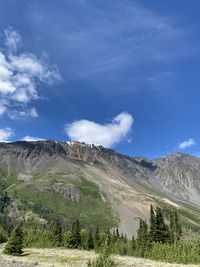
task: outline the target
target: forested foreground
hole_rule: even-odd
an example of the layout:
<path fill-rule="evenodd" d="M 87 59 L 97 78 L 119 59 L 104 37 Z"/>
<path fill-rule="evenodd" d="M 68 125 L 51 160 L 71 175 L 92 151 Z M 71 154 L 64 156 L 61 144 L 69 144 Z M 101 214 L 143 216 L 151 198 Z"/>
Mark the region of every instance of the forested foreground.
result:
<path fill-rule="evenodd" d="M 77 218 L 68 229 L 63 229 L 62 223 L 57 217 L 48 225 L 43 225 L 43 227 L 31 226 L 31 223 L 23 220 L 16 226 L 8 237 L 7 233 L 1 227 L 0 236 L 0 242 L 8 241 L 4 249 L 4 254 L 19 255 L 23 254 L 23 249 L 32 247 L 37 248 L 50 248 L 63 247 L 71 249 L 93 250 L 101 255 L 95 260 L 88 262 L 88 266 L 114 266 L 115 263 L 110 255 L 115 254 L 147 258 L 156 260 L 160 260 L 168 262 L 187 263 L 200 263 L 200 241 L 196 239 L 188 241 L 184 240 L 183 231 L 176 212 L 170 213 L 170 221 L 166 223 L 162 211 L 158 206 L 154 209 L 152 205 L 150 208 L 150 214 L 148 223 L 144 220 L 140 219 L 139 228 L 135 237 L 133 236 L 131 240 L 126 237 L 126 235 L 120 234 L 117 228 L 112 231 L 109 229 L 103 232 L 98 228 L 85 228 Z"/>

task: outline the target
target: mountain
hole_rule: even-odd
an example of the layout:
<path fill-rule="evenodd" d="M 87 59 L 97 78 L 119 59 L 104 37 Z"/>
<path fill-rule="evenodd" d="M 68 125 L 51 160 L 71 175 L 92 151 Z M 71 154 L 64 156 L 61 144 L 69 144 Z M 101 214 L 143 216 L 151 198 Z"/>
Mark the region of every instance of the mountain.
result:
<path fill-rule="evenodd" d="M 139 218 L 148 218 L 150 204 L 162 206 L 167 219 L 170 210 L 178 210 L 184 227 L 195 230 L 200 226 L 200 159 L 181 153 L 175 153 L 166 157 L 151 160 L 141 157 L 131 157 L 119 154 L 113 150 L 99 146 L 76 142 L 37 141 L 31 142 L 20 141 L 12 143 L 0 143 L 0 184 L 3 200 L 0 209 L 1 213 L 6 211 L 9 217 L 14 219 L 25 218 L 25 220 L 43 224 L 47 222 L 51 217 L 59 215 L 67 227 L 73 218 L 78 217 L 85 226 L 98 226 L 105 229 L 119 226 L 121 230 L 131 236 L 137 230 Z"/>

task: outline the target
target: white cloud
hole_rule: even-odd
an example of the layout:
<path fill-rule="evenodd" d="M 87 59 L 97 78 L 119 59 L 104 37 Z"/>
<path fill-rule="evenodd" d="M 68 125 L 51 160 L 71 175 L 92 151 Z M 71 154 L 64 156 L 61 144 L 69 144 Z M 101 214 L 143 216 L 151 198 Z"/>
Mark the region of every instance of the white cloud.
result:
<path fill-rule="evenodd" d="M 179 145 L 179 149 L 183 149 L 188 148 L 192 146 L 196 145 L 196 143 L 194 139 L 190 138 L 189 139 L 184 141 Z"/>
<path fill-rule="evenodd" d="M 0 97 L 1 101 L 0 116 L 6 114 L 12 119 L 16 117 L 15 113 L 16 114 L 22 114 L 21 118 L 22 117 L 37 117 L 38 115 L 36 109 L 33 107 L 27 107 L 32 100 L 37 100 L 40 98 L 38 92 L 38 85 L 41 83 L 50 84 L 61 79 L 59 72 L 57 67 L 49 65 L 47 61 L 47 56 L 43 55 L 40 59 L 36 55 L 29 53 L 21 53 L 23 54 L 16 53 L 18 47 L 21 42 L 21 36 L 15 31 L 10 27 L 4 31 L 5 35 L 5 44 L 8 49 L 5 53 L 0 52 Z M 27 113 L 27 109 L 28 111 L 34 110 L 36 111 Z M 22 115 L 26 112 L 26 116 Z"/>
<path fill-rule="evenodd" d="M 47 140 L 42 138 L 29 136 L 28 135 L 24 137 L 20 140 L 23 141 L 31 142 L 38 141 L 43 141 Z"/>
<path fill-rule="evenodd" d="M 8 142 L 10 138 L 14 135 L 14 132 L 11 128 L 7 127 L 5 128 L 1 128 L 0 131 L 0 142 Z"/>
<path fill-rule="evenodd" d="M 122 112 L 124 113 L 121 113 L 113 119 L 111 123 L 108 123 L 103 125 L 87 120 L 83 120 L 75 121 L 70 124 L 66 124 L 65 127 L 65 132 L 70 138 L 72 140 L 89 143 L 92 144 L 99 144 L 106 147 L 111 147 L 115 144 L 120 142 L 121 140 L 127 136 L 131 129 L 133 122 L 134 121 L 132 116 L 126 112 Z"/>
<path fill-rule="evenodd" d="M 36 109 L 35 108 L 32 108 L 28 109 L 20 110 L 8 111 L 8 115 L 11 119 L 16 120 L 25 119 L 29 117 L 35 118 L 38 117 L 38 114 Z"/>
<path fill-rule="evenodd" d="M 14 52 L 18 49 L 18 47 L 21 42 L 21 36 L 17 33 L 19 32 L 17 32 L 12 29 L 12 27 L 8 27 L 8 28 L 4 30 L 5 36 L 5 43 L 9 50 L 9 51 Z"/>
<path fill-rule="evenodd" d="M 6 111 L 6 107 L 4 107 L 1 103 L 0 106 L 0 116 L 4 114 Z"/>

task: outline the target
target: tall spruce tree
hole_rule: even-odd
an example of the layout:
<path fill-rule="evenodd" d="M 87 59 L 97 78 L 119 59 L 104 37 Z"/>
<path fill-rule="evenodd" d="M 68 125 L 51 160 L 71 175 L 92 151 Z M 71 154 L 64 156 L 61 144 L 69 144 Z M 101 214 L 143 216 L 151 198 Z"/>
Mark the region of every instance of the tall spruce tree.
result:
<path fill-rule="evenodd" d="M 51 242 L 53 246 L 57 246 L 58 247 L 62 245 L 63 238 L 62 233 L 62 228 L 61 223 L 59 219 L 60 218 L 55 218 L 50 228 L 50 234 Z"/>
<path fill-rule="evenodd" d="M 120 237 L 119 229 L 117 227 L 116 232 L 116 238 L 119 239 Z"/>
<path fill-rule="evenodd" d="M 170 239 L 169 234 L 169 230 L 164 221 L 164 218 L 160 207 L 156 207 L 155 225 L 155 242 L 161 243 L 165 243 L 169 242 Z"/>
<path fill-rule="evenodd" d="M 175 241 L 179 241 L 182 235 L 182 227 L 179 221 L 179 220 L 177 212 L 174 212 L 174 217 L 175 231 Z"/>
<path fill-rule="evenodd" d="M 92 229 L 90 229 L 87 237 L 87 249 L 89 250 L 93 250 L 94 248 L 94 239 Z"/>
<path fill-rule="evenodd" d="M 149 236 L 149 242 L 152 243 L 156 242 L 156 219 L 154 209 L 152 205 L 150 205 L 150 211 L 149 226 L 150 224 L 149 229 L 149 233 L 148 238 Z"/>
<path fill-rule="evenodd" d="M 81 244 L 81 229 L 79 219 L 78 219 L 72 223 L 72 227 L 69 239 L 69 246 L 72 248 L 79 248 Z"/>
<path fill-rule="evenodd" d="M 136 243 L 134 235 L 132 237 L 131 243 L 131 247 L 133 251 L 136 249 Z"/>
<path fill-rule="evenodd" d="M 174 243 L 175 239 L 174 234 L 175 229 L 174 224 L 174 217 L 172 212 L 170 212 L 170 222 L 169 227 L 170 241 L 172 243 Z"/>
<path fill-rule="evenodd" d="M 182 228 L 180 222 L 179 224 L 179 220 L 177 212 L 176 211 L 172 213 L 170 213 L 170 242 L 174 243 L 175 242 L 179 241 L 182 235 Z"/>
<path fill-rule="evenodd" d="M 12 232 L 9 240 L 5 247 L 3 252 L 6 254 L 13 255 L 17 256 L 22 254 L 23 252 L 23 247 L 24 235 L 21 222 L 16 227 Z"/>
<path fill-rule="evenodd" d="M 95 248 L 99 248 L 101 244 L 101 240 L 99 232 L 99 228 L 97 226 L 94 236 L 94 240 Z"/>
<path fill-rule="evenodd" d="M 140 219 L 139 226 L 139 228 L 137 232 L 137 238 L 136 240 L 137 248 L 140 248 L 145 249 L 147 245 L 148 241 L 148 227 L 146 221 L 142 219 Z"/>

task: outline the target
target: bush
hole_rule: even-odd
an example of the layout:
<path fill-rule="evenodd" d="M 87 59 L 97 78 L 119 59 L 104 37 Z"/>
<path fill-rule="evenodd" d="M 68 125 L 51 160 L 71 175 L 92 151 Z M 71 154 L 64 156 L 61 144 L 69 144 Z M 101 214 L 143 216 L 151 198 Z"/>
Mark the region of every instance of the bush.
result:
<path fill-rule="evenodd" d="M 156 244 L 143 256 L 154 260 L 159 260 L 172 263 L 177 262 L 175 263 L 191 264 L 200 263 L 200 242 L 198 241 L 183 241 L 172 244 Z"/>
<path fill-rule="evenodd" d="M 97 258 L 98 259 L 96 259 L 92 261 L 90 260 L 88 263 L 88 267 L 111 267 L 116 266 L 110 255 L 110 248 L 107 244 L 107 243 L 106 241 L 104 248 L 102 252 Z"/>
<path fill-rule="evenodd" d="M 1 226 L 0 229 L 0 244 L 6 242 L 7 240 L 7 235 L 3 228 Z"/>
<path fill-rule="evenodd" d="M 6 245 L 4 251 L 5 254 L 13 255 L 17 256 L 22 254 L 23 253 L 22 248 L 23 250 L 23 237 L 24 235 L 21 223 L 20 224 L 16 226 L 16 228 L 12 231 L 11 236 Z"/>

